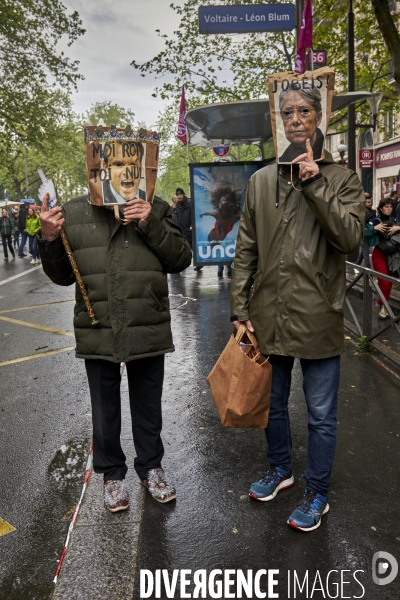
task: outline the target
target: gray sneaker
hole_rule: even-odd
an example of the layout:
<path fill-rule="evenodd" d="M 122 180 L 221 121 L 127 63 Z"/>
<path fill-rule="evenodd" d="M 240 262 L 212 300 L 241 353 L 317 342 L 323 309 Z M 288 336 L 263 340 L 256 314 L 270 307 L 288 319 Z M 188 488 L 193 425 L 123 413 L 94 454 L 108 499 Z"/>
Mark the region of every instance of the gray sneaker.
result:
<path fill-rule="evenodd" d="M 104 501 L 106 508 L 112 512 L 116 512 L 128 509 L 129 505 L 129 495 L 126 484 L 125 480 L 109 480 L 104 482 Z"/>
<path fill-rule="evenodd" d="M 172 501 L 176 498 L 176 491 L 172 483 L 167 481 L 165 473 L 163 469 L 160 467 L 148 470 L 147 480 L 142 480 L 142 484 L 148 489 L 152 497 L 158 502 L 165 503 Z"/>

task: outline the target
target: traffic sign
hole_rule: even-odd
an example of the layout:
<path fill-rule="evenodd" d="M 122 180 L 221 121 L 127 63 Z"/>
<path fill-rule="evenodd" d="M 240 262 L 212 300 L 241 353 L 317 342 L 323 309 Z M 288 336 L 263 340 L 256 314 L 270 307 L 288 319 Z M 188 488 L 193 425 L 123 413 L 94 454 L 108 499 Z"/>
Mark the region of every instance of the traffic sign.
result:
<path fill-rule="evenodd" d="M 359 150 L 359 168 L 373 168 L 374 157 L 374 153 L 372 149 L 368 149 L 364 148 Z"/>
<path fill-rule="evenodd" d="M 227 155 L 228 154 L 230 150 L 230 146 L 228 145 L 224 145 L 220 146 L 216 146 L 212 148 L 213 151 L 215 155 L 219 157 L 223 157 Z"/>
<path fill-rule="evenodd" d="M 199 32 L 205 34 L 232 33 L 243 33 L 277 31 L 292 31 L 295 27 L 295 5 L 290 3 L 285 3 L 281 4 L 259 4 L 211 6 L 203 6 L 199 7 Z"/>
<path fill-rule="evenodd" d="M 313 66 L 319 68 L 327 65 L 327 54 L 326 50 L 310 50 L 307 55 L 308 64 L 310 69 Z"/>

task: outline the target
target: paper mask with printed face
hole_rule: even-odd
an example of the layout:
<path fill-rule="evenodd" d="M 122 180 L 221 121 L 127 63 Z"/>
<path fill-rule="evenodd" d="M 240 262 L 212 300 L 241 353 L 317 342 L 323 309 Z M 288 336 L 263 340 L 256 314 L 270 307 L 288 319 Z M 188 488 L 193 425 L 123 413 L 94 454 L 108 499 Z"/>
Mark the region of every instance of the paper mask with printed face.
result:
<path fill-rule="evenodd" d="M 334 73 L 328 66 L 318 70 L 306 72 L 302 75 L 289 72 L 275 74 L 268 76 L 268 87 L 272 127 L 276 157 L 278 163 L 290 163 L 296 158 L 306 152 L 306 140 L 310 139 L 315 161 L 321 160 L 324 155 L 323 151 L 324 141 L 329 122 L 334 88 Z"/>
<path fill-rule="evenodd" d="M 160 136 L 155 132 L 148 131 L 143 128 L 135 131 L 129 126 L 123 129 L 112 125 L 111 127 L 85 126 L 86 158 L 90 203 L 97 205 L 108 205 L 123 204 L 135 198 L 139 198 L 152 202 L 154 194 L 157 172 Z"/>

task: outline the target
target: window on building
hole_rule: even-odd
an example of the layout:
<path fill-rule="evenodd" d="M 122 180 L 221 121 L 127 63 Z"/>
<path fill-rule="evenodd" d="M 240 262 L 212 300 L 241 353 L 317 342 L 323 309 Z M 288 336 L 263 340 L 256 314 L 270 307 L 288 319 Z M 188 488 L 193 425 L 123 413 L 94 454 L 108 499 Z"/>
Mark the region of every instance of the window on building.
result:
<path fill-rule="evenodd" d="M 391 139 L 395 137 L 396 135 L 396 112 L 393 108 L 386 113 L 386 135 L 387 139 Z"/>

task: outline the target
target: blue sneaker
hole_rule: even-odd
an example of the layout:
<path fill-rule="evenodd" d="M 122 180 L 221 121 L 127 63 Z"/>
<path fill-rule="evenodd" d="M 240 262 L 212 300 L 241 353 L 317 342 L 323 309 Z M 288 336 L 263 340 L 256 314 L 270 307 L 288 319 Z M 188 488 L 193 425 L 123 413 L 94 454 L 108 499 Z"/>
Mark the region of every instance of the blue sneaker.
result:
<path fill-rule="evenodd" d="M 254 499 L 261 501 L 269 501 L 275 498 L 278 493 L 282 490 L 291 487 L 294 482 L 293 474 L 279 467 L 270 467 L 266 475 L 257 482 L 252 484 L 249 492 L 249 496 Z"/>
<path fill-rule="evenodd" d="M 327 501 L 327 497 L 319 493 L 316 493 L 306 488 L 304 494 L 297 507 L 289 518 L 287 522 L 291 527 L 307 532 L 315 530 L 320 526 L 322 516 L 329 511 L 329 505 Z"/>

